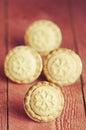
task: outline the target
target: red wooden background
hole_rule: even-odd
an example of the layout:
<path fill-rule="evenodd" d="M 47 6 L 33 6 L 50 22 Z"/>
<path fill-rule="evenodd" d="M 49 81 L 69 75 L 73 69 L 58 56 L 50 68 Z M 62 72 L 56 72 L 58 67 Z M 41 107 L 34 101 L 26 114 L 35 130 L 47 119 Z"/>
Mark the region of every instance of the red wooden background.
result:
<path fill-rule="evenodd" d="M 86 0 L 0 0 L 0 130 L 86 130 Z M 62 31 L 63 37 L 63 39 L 61 47 L 71 48 L 79 54 L 82 60 L 83 64 L 83 70 L 82 75 L 78 81 L 72 85 L 71 86 L 63 87 L 62 90 L 64 94 L 65 100 L 65 105 L 62 113 L 60 117 L 53 121 L 48 123 L 39 123 L 35 122 L 30 119 L 29 118 L 24 111 L 23 106 L 23 99 L 25 92 L 29 86 L 29 84 L 24 85 L 19 85 L 15 83 L 12 82 L 5 77 L 4 72 L 4 59 L 8 51 L 12 48 L 19 45 L 24 45 L 24 41 L 23 37 L 25 33 L 25 31 L 29 24 L 35 20 L 39 20 L 37 19 L 48 19 L 53 21 L 59 25 Z M 39 80 L 43 80 L 42 74 L 39 79 Z"/>

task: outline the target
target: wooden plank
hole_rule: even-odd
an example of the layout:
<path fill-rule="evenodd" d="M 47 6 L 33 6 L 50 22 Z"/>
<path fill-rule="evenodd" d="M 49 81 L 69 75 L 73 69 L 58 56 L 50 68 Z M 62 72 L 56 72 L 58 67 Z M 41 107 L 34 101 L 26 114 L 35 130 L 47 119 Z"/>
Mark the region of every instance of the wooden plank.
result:
<path fill-rule="evenodd" d="M 6 52 L 5 41 L 5 8 L 4 1 L 2 0 L 0 0 L 0 130 L 7 130 L 7 85 L 6 80 L 7 82 L 6 78 L 4 74 L 4 60 Z"/>
<path fill-rule="evenodd" d="M 65 106 L 62 114 L 60 118 L 58 119 L 57 120 L 57 125 L 58 127 L 59 125 L 58 130 L 78 130 L 76 129 L 81 130 L 85 130 L 86 128 L 86 122 L 84 106 L 83 100 L 82 89 L 81 82 L 79 79 L 76 83 L 70 86 L 63 88 L 62 89 L 65 96 Z M 73 49 L 77 52 L 77 49 L 75 43 L 76 45 L 75 41 L 76 37 L 75 38 L 73 33 L 71 21 L 72 20 L 70 15 L 70 11 L 69 0 L 68 0 L 65 6 L 66 6 L 66 12 L 69 12 L 67 13 L 64 12 L 63 16 L 65 16 L 65 20 L 62 20 L 68 23 L 67 24 L 63 23 L 64 26 L 63 31 L 64 29 L 64 35 L 66 35 L 68 44 L 65 43 L 65 47 Z M 70 30 L 69 32 L 67 31 L 67 33 L 65 32 L 66 30 Z M 65 14 L 67 14 L 67 18 L 66 16 Z M 71 43 L 71 47 L 69 46 Z"/>
<path fill-rule="evenodd" d="M 74 31 L 75 29 L 74 34 L 76 38 L 76 42 L 78 51 L 80 56 L 82 60 L 83 65 L 82 78 L 81 77 L 82 82 L 82 86 L 83 86 L 82 90 L 83 94 L 83 98 L 85 98 L 84 104 L 85 106 L 85 110 L 86 108 L 86 36 L 85 38 L 86 32 L 86 1 L 84 0 L 80 1 L 80 0 L 73 1 L 75 0 L 71 0 L 71 3 L 70 3 L 72 7 L 72 14 L 70 14 L 74 17 L 72 17 L 73 21 L 72 20 Z"/>
<path fill-rule="evenodd" d="M 85 118 L 84 107 L 83 102 L 81 84 L 79 79 L 75 84 L 71 85 L 72 86 L 63 87 L 62 90 L 64 94 L 65 100 L 65 104 L 64 109 L 61 116 L 54 121 L 53 121 L 49 123 L 37 123 L 29 119 L 25 113 L 23 107 L 23 98 L 26 91 L 29 86 L 29 84 L 25 85 L 19 85 L 9 81 L 9 129 L 10 130 L 14 129 L 17 130 L 21 129 L 22 130 L 35 130 L 33 129 L 42 130 L 84 130 L 85 126 Z M 60 27 L 62 31 L 63 37 L 63 39 L 61 47 L 66 47 L 75 50 L 75 48 L 73 36 L 71 28 L 70 18 L 69 13 L 67 1 L 64 2 L 64 0 L 54 0 L 56 1 L 50 0 L 28 0 L 30 1 L 24 0 L 26 1 L 20 0 L 16 1 L 14 0 L 10 0 L 8 1 L 9 5 L 8 15 L 9 21 L 9 38 L 8 36 L 9 42 L 9 50 L 14 47 L 20 45 L 24 45 L 24 42 L 23 37 L 26 29 L 29 24 L 33 21 L 39 19 L 49 19 L 57 23 Z M 43 80 L 41 76 L 39 79 Z"/>

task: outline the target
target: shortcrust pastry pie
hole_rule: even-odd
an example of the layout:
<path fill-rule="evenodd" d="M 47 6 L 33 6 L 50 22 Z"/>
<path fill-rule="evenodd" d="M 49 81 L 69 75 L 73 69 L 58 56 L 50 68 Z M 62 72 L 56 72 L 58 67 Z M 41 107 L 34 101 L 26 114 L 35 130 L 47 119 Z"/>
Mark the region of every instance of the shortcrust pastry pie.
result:
<path fill-rule="evenodd" d="M 19 83 L 28 83 L 32 82 L 37 79 L 40 74 L 42 70 L 42 61 L 40 55 L 32 48 L 28 46 L 19 46 L 17 47 L 16 47 L 9 52 L 6 57 L 4 67 L 6 76 L 13 81 Z"/>
<path fill-rule="evenodd" d="M 82 63 L 80 57 L 73 51 L 69 49 L 64 48 L 60 48 L 60 49 L 55 50 L 47 56 L 46 60 L 44 62 L 44 73 L 48 80 L 57 84 L 61 86 L 69 85 L 75 82 L 79 77 L 82 71 Z"/>
<path fill-rule="evenodd" d="M 26 112 L 29 117 L 36 121 L 41 122 L 46 122 L 54 120 L 57 117 L 59 117 L 63 109 L 64 103 L 64 97 L 62 93 L 61 89 L 52 83 L 44 81 L 40 82 L 39 82 L 34 85 L 28 89 L 28 90 L 25 95 L 24 100 L 24 107 Z"/>
<path fill-rule="evenodd" d="M 38 51 L 41 55 L 45 55 L 49 53 L 51 51 L 59 47 L 61 43 L 62 39 L 62 36 L 60 28 L 54 23 L 48 20 L 40 20 L 33 22 L 27 29 L 25 35 L 25 41 L 26 45 L 30 45 L 31 46 Z"/>

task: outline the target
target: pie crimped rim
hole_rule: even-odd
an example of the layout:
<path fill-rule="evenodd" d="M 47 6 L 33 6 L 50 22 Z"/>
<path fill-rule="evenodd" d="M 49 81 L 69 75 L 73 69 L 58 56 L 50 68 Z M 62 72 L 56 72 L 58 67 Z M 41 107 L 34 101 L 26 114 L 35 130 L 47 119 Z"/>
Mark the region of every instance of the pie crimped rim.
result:
<path fill-rule="evenodd" d="M 42 70 L 42 60 L 40 55 L 32 48 L 28 46 L 18 46 L 16 47 L 10 51 L 9 52 L 6 57 L 5 59 L 4 66 L 5 73 L 8 78 L 15 82 L 20 83 L 30 83 L 37 79 L 40 74 Z"/>
<path fill-rule="evenodd" d="M 32 119 L 39 122 L 46 122 L 54 120 L 57 117 L 59 117 L 63 109 L 64 103 L 64 97 L 60 89 L 60 88 L 53 84 L 49 82 L 43 81 L 37 83 L 36 84 L 29 88 L 25 95 L 24 100 L 24 108 L 28 116 Z"/>
<path fill-rule="evenodd" d="M 64 48 L 60 48 L 55 50 L 49 54 L 48 55 L 44 62 L 44 69 L 43 67 L 44 73 L 45 75 L 48 80 L 61 86 L 64 86 L 69 85 L 75 82 L 79 77 L 82 71 L 82 63 L 80 57 L 73 51 L 69 49 Z"/>
<path fill-rule="evenodd" d="M 35 49 L 42 55 L 46 55 L 51 51 L 59 47 L 61 43 L 62 39 L 62 36 L 60 28 L 54 23 L 52 21 L 46 20 L 40 20 L 33 22 L 27 29 L 25 35 L 25 41 L 26 45 L 30 45 L 31 46 Z"/>

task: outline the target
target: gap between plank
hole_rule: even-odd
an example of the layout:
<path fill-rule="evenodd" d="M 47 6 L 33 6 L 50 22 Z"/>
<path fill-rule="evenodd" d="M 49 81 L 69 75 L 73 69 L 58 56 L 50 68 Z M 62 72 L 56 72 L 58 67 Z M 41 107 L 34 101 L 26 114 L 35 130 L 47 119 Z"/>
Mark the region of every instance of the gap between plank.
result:
<path fill-rule="evenodd" d="M 68 8 L 69 12 L 68 10 L 69 13 L 70 21 L 72 33 L 74 42 L 75 50 L 78 55 L 79 53 L 77 44 L 77 40 L 76 39 L 74 26 L 73 17 L 72 11 L 71 0 L 67 0 Z M 85 114 L 86 117 L 86 110 L 85 97 L 83 86 L 83 79 L 81 74 L 80 78 L 81 84 L 82 95 L 84 108 Z"/>
<path fill-rule="evenodd" d="M 5 32 L 4 36 L 5 40 L 6 54 L 7 56 L 8 50 L 8 0 L 4 0 L 4 8 L 5 6 L 4 10 L 5 24 Z M 9 130 L 9 116 L 8 103 L 8 78 L 6 78 L 7 86 L 7 130 Z"/>

